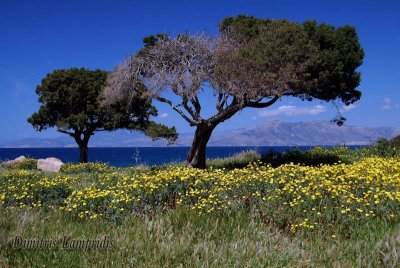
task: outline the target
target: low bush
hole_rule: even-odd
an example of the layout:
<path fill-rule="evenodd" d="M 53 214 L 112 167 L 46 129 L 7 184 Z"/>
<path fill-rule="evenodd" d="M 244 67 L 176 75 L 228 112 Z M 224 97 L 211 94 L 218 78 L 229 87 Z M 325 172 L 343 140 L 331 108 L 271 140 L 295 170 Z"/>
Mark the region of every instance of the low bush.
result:
<path fill-rule="evenodd" d="M 253 150 L 247 150 L 249 151 L 244 151 L 236 154 L 230 157 L 224 158 L 216 158 L 208 160 L 207 165 L 210 168 L 218 169 L 219 168 L 224 168 L 228 170 L 231 170 L 235 168 L 241 168 L 246 167 L 249 163 L 254 162 L 255 162 L 261 159 L 261 156 L 257 151 Z"/>
<path fill-rule="evenodd" d="M 327 148 L 317 146 L 309 150 L 302 151 L 297 149 L 280 153 L 271 151 L 265 154 L 263 154 L 261 158 L 264 163 L 270 164 L 275 167 L 285 164 L 294 163 L 309 166 L 317 166 L 321 164 L 325 164 L 332 165 L 338 163 L 345 163 L 349 164 L 368 157 L 400 157 L 400 138 L 391 140 L 381 139 L 371 145 L 355 149 L 352 149 L 346 146 L 342 146 Z"/>
<path fill-rule="evenodd" d="M 308 166 L 317 166 L 321 164 L 328 164 L 330 165 L 341 162 L 348 162 L 336 152 L 332 150 L 327 149 L 320 147 L 316 147 L 306 151 L 302 151 L 298 149 L 293 150 L 281 153 L 278 153 L 271 151 L 267 153 L 262 156 L 262 161 L 265 163 L 270 164 L 274 167 L 280 166 L 280 165 L 293 163 L 296 164 L 300 164 Z"/>
<path fill-rule="evenodd" d="M 11 169 L 19 169 L 32 170 L 36 170 L 37 168 L 37 164 L 38 160 L 36 159 L 28 158 L 26 159 L 21 161 L 13 164 L 8 165 L 7 167 Z"/>
<path fill-rule="evenodd" d="M 368 148 L 371 154 L 382 157 L 393 157 L 400 156 L 400 138 L 395 137 L 397 138 L 395 138 L 391 140 L 383 139 L 379 139 L 378 141 Z"/>
<path fill-rule="evenodd" d="M 94 163 L 90 162 L 88 163 L 81 163 L 77 164 L 71 163 L 64 164 L 61 169 L 61 172 L 67 174 L 91 173 L 103 173 L 108 172 L 113 170 L 114 168 L 105 163 L 95 162 Z"/>

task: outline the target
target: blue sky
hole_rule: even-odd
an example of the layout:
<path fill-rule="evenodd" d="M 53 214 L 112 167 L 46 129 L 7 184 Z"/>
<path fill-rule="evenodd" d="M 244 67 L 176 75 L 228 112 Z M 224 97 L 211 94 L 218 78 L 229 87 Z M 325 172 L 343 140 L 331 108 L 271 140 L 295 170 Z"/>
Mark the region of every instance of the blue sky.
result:
<path fill-rule="evenodd" d="M 205 31 L 216 34 L 218 24 L 224 17 L 246 14 L 264 18 L 285 18 L 300 22 L 311 19 L 337 26 L 348 24 L 356 27 L 361 44 L 367 54 L 360 70 L 362 74 L 362 81 L 359 88 L 363 93 L 362 99 L 343 113 L 349 119 L 345 124 L 361 126 L 400 126 L 400 93 L 399 89 L 400 67 L 400 3 L 396 1 L 309 1 L 269 0 L 165 1 L 100 1 L 81 0 L 77 1 L 28 1 L 12 1 L 0 0 L 0 142 L 30 137 L 57 137 L 61 135 L 52 130 L 36 133 L 25 120 L 39 108 L 35 88 L 44 76 L 55 69 L 75 67 L 97 68 L 110 70 L 126 56 L 141 48 L 143 36 L 160 32 L 171 33 Z M 268 120 L 278 119 L 284 121 L 331 120 L 335 114 L 332 105 L 316 101 L 304 102 L 291 98 L 285 99 L 266 109 L 247 109 L 218 127 L 220 131 L 249 126 Z M 184 121 L 167 106 L 155 103 L 161 116 L 155 120 L 170 125 L 175 125 L 180 133 L 193 131 Z M 207 106 L 205 110 L 210 110 L 212 106 Z M 211 97 L 203 95 L 204 100 Z"/>

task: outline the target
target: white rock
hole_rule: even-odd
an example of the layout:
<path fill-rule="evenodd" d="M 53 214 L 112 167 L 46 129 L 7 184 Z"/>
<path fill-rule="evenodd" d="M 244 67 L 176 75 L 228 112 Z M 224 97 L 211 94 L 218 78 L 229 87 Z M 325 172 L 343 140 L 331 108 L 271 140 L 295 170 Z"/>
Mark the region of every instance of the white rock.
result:
<path fill-rule="evenodd" d="M 17 157 L 16 159 L 4 162 L 6 165 L 12 165 L 23 161 L 27 159 L 25 156 L 19 156 L 21 157 Z"/>
<path fill-rule="evenodd" d="M 39 159 L 37 163 L 37 169 L 40 170 L 50 172 L 59 172 L 61 168 L 64 163 L 59 159 L 55 158 L 47 158 L 45 159 Z"/>

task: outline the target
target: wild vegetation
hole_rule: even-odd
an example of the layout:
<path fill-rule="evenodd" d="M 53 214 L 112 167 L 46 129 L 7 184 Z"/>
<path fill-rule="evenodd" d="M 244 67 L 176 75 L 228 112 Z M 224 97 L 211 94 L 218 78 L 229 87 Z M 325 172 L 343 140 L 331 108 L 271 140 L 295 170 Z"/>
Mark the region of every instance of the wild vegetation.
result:
<path fill-rule="evenodd" d="M 362 63 L 364 52 L 358 40 L 356 30 L 350 26 L 336 27 L 311 21 L 300 23 L 292 22 L 287 20 L 263 19 L 243 15 L 224 19 L 220 24 L 218 37 L 202 33 L 194 34 L 181 33 L 175 36 L 164 34 L 152 35 L 144 39 L 144 47 L 135 55 L 128 57 L 108 76 L 104 92 L 106 107 L 120 101 L 140 96 L 153 99 L 168 105 L 184 119 L 189 125 L 196 128 L 191 148 L 188 154 L 187 163 L 188 167 L 206 168 L 206 146 L 214 130 L 218 125 L 231 118 L 245 108 L 265 108 L 274 104 L 283 97 L 292 97 L 310 101 L 315 99 L 332 103 L 339 108 L 341 104 L 349 105 L 359 100 L 362 93 L 357 89 L 362 75 L 357 70 Z M 204 91 L 215 97 L 215 110 L 210 114 L 204 112 L 205 103 L 200 99 Z M 338 117 L 332 120 L 340 125 L 345 121 L 338 108 Z"/>
<path fill-rule="evenodd" d="M 317 100 L 334 103 L 339 115 L 333 121 L 341 126 L 345 119 L 340 113 L 340 105 L 351 105 L 362 97 L 357 87 L 362 79 L 358 69 L 365 57 L 355 29 L 349 26 L 336 27 L 311 21 L 300 23 L 284 20 L 262 19 L 244 15 L 225 19 L 219 26 L 219 35 L 213 36 L 202 33 L 173 35 L 159 34 L 145 37 L 143 49 L 125 60 L 110 73 L 99 70 L 78 69 L 56 70 L 46 76 L 36 90 L 41 106 L 28 120 L 37 131 L 52 127 L 74 138 L 80 149 L 80 164 L 65 164 L 59 174 L 37 171 L 35 158 L 0 167 L 0 267 L 7 267 L 234 267 L 399 267 L 400 228 L 400 139 L 379 141 L 371 146 L 355 150 L 344 147 L 327 148 L 317 147 L 307 151 L 294 150 L 279 154 L 272 152 L 262 155 L 254 151 L 244 152 L 228 159 L 210 159 L 206 167 L 206 146 L 215 128 L 245 108 L 263 108 L 271 106 L 283 97 L 293 97 L 308 101 Z M 175 129 L 151 121 L 151 116 L 158 115 L 152 100 L 166 103 L 196 130 L 186 162 L 161 166 L 112 167 L 104 163 L 87 163 L 89 138 L 97 132 L 121 129 L 140 131 L 153 138 L 167 138 L 171 143 L 178 137 Z M 104 237 L 113 241 L 108 249 L 79 248 L 13 247 L 11 240 L 16 236 L 34 240 L 93 239 Z M 215 114 L 205 116 L 200 95 L 208 90 L 215 98 Z"/>
<path fill-rule="evenodd" d="M 152 104 L 151 99 L 141 98 L 131 98 L 119 101 L 106 107 L 101 107 L 100 105 L 102 98 L 101 93 L 107 77 L 108 72 L 100 70 L 90 70 L 83 68 L 69 68 L 71 69 L 56 70 L 46 76 L 36 88 L 36 92 L 41 105 L 38 111 L 28 118 L 28 122 L 38 131 L 42 131 L 48 128 L 56 127 L 58 132 L 71 136 L 77 144 L 80 150 L 80 163 L 88 162 L 88 144 L 91 137 L 96 133 L 102 131 L 114 131 L 118 129 L 125 129 L 142 132 L 153 139 L 166 138 L 171 142 L 177 139 L 177 134 L 174 127 L 170 128 L 164 125 L 158 124 L 150 120 L 150 116 L 157 116 L 157 110 Z"/>
<path fill-rule="evenodd" d="M 211 160 L 209 169 L 191 169 L 179 164 L 156 167 L 144 167 L 118 168 L 99 163 L 75 164 L 65 165 L 60 174 L 44 173 L 31 169 L 31 164 L 2 168 L 0 178 L 1 242 L 0 265 L 6 266 L 54 264 L 61 263 L 72 267 L 100 263 L 106 265 L 157 267 L 161 265 L 172 267 L 181 266 L 269 266 L 314 267 L 329 266 L 353 267 L 378 266 L 395 267 L 398 263 L 398 238 L 400 194 L 400 148 L 397 141 L 381 140 L 372 146 L 356 150 L 343 147 L 329 149 L 315 148 L 309 151 L 281 154 L 273 164 L 263 162 L 271 159 L 271 155 L 261 156 L 254 152 L 247 152 L 229 159 Z M 30 237 L 71 235 L 76 238 L 92 236 L 107 235 L 115 240 L 115 247 L 105 253 L 97 250 L 79 251 L 70 250 L 60 253 L 59 249 L 28 250 L 11 248 L 8 239 L 17 234 Z M 328 160 L 323 164 L 316 164 L 316 157 Z"/>

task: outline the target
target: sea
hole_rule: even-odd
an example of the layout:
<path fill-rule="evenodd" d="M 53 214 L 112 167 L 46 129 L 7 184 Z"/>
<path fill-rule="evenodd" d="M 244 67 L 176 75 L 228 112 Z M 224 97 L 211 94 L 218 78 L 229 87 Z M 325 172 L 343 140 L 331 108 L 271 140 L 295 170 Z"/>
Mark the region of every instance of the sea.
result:
<path fill-rule="evenodd" d="M 89 149 L 89 161 L 107 163 L 112 166 L 125 167 L 140 165 L 159 165 L 182 162 L 186 160 L 186 157 L 190 148 L 186 147 L 129 147 L 119 148 L 111 147 L 105 148 L 95 147 Z M 61 160 L 65 163 L 79 163 L 79 148 L 0 148 L 0 162 L 13 159 L 22 156 L 39 159 L 42 158 L 55 157 Z M 207 147 L 207 159 L 229 157 L 244 151 L 254 150 L 262 154 L 270 152 L 276 152 L 281 153 L 292 149 L 307 150 L 315 146 L 259 146 L 255 147 L 245 146 L 240 146 L 218 147 Z M 353 149 L 361 146 L 348 146 Z M 331 146 L 323 146 L 326 147 L 333 147 Z"/>

